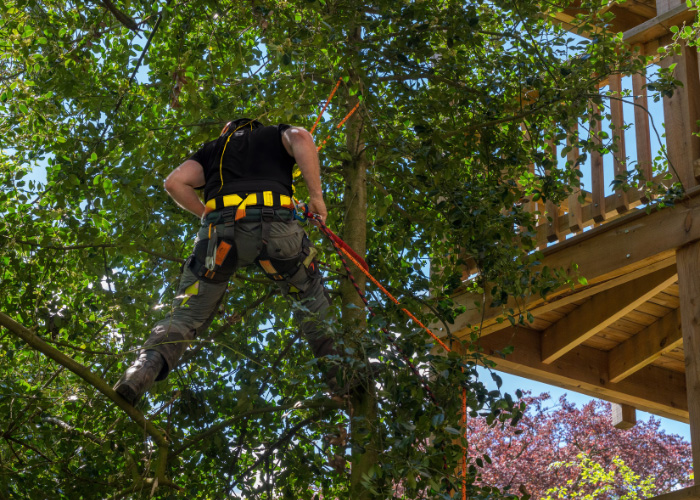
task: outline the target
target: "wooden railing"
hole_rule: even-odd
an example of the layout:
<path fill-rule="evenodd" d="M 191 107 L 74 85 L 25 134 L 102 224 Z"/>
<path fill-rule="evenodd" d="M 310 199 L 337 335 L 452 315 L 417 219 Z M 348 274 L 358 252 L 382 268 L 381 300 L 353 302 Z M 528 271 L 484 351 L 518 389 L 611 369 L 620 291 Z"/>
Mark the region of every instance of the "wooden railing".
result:
<path fill-rule="evenodd" d="M 584 163 L 576 164 L 580 151 L 575 147 L 571 148 L 564 159 L 559 160 L 559 168 L 579 168 L 583 174 L 583 189 L 576 188 L 567 199 L 556 205 L 552 202 L 527 202 L 525 209 L 537 214 L 537 246 L 541 249 L 598 225 L 608 222 L 643 204 L 650 203 L 649 189 L 643 183 L 636 185 L 610 184 L 613 180 L 626 177 L 628 169 L 638 169 L 645 180 L 650 181 L 655 185 L 680 181 L 687 190 L 697 185 L 696 169 L 700 175 L 700 141 L 697 122 L 700 117 L 700 74 L 698 70 L 698 57 L 694 48 L 683 47 L 681 54 L 664 60 L 660 64 L 664 67 L 676 62 L 674 76 L 684 84 L 677 88 L 672 97 L 664 96 L 662 102 L 655 103 L 648 97 L 646 75 L 638 74 L 624 78 L 619 75 L 612 75 L 601 92 L 606 109 L 599 111 L 601 115 L 610 114 L 609 123 L 591 122 L 588 117 L 580 117 L 581 126 L 568 134 L 575 137 L 585 129 L 592 139 L 601 143 L 599 132 L 604 129 L 610 137 L 605 140 L 615 144 L 609 154 L 591 153 Z M 549 142 L 547 149 L 552 158 L 559 158 L 558 151 L 570 144 Z M 653 171 L 653 157 L 661 157 Z M 632 138 L 631 131 L 625 132 L 629 124 L 634 133 Z M 663 180 L 669 172 L 672 179 Z M 667 156 L 662 151 L 662 147 L 667 149 Z M 625 96 L 626 90 L 632 93 Z"/>

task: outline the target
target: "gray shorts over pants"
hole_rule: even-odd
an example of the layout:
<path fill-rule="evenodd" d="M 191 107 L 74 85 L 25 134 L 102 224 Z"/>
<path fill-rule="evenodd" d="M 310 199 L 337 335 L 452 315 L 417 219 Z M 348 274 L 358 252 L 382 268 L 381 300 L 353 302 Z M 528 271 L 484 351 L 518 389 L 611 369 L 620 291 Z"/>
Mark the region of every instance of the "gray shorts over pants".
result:
<path fill-rule="evenodd" d="M 156 324 L 143 348 L 157 350 L 164 357 L 166 365 L 155 380 L 162 380 L 175 367 L 191 341 L 204 332 L 210 325 L 226 290 L 228 280 L 218 283 L 198 277 L 190 265 L 194 256 L 184 265 L 176 297 L 171 310 L 167 317 Z M 283 294 L 301 302 L 308 312 L 299 313 L 301 321 L 301 330 L 309 343 L 314 356 L 318 358 L 336 353 L 331 338 L 324 334 L 324 321 L 329 313 L 330 300 L 322 284 L 322 278 L 315 259 L 310 267 L 303 265 L 282 280 L 276 282 Z M 270 226 L 267 248 L 268 257 L 278 259 L 293 259 L 301 255 L 308 242 L 306 234 L 298 222 L 293 220 L 268 222 Z M 241 269 L 254 264 L 262 249 L 262 222 L 237 221 L 234 226 L 234 238 L 237 257 L 235 264 L 227 270 Z M 207 226 L 219 216 L 214 211 L 205 218 L 197 240 L 207 239 Z"/>

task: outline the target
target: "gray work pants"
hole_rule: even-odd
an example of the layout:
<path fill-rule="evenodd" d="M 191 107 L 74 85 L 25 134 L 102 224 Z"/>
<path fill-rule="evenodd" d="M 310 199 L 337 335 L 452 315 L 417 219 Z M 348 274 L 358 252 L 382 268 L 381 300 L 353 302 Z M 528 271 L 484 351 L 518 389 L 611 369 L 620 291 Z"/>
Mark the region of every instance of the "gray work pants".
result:
<path fill-rule="evenodd" d="M 175 367 L 191 341 L 201 334 L 211 325 L 228 283 L 211 283 L 197 277 L 189 265 L 185 265 L 182 273 L 178 290 L 171 312 L 154 326 L 143 349 L 154 349 L 162 354 L 167 364 L 155 380 L 162 380 Z M 322 280 L 316 261 L 308 268 L 302 265 L 290 276 L 281 281 L 275 281 L 283 294 L 301 302 L 308 312 L 300 313 L 302 331 L 310 345 L 314 356 L 318 358 L 336 353 L 331 338 L 324 334 L 324 322 L 327 318 L 330 300 L 322 285 Z M 270 232 L 267 247 L 268 256 L 277 259 L 292 259 L 302 254 L 305 233 L 297 221 L 285 222 L 271 222 Z M 262 249 L 262 222 L 235 222 L 234 235 L 237 258 L 235 269 L 244 268 L 254 264 Z M 208 221 L 217 219 L 217 213 L 212 213 L 205 219 L 203 227 L 208 226 Z M 206 231 L 200 231 L 200 235 L 206 235 Z"/>

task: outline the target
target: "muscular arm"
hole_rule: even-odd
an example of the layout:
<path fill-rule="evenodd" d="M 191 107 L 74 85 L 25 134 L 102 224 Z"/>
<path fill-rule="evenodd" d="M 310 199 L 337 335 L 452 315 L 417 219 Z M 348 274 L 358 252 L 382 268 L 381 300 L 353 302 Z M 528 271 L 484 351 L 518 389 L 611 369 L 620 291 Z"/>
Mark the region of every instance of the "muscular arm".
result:
<path fill-rule="evenodd" d="M 320 176 L 320 168 L 318 154 L 312 137 L 310 133 L 304 129 L 299 127 L 291 127 L 282 134 L 283 143 L 288 153 L 295 158 L 303 176 L 309 192 L 309 202 L 308 207 L 310 212 L 318 214 L 324 224 L 327 216 L 327 212 L 322 192 Z"/>
<path fill-rule="evenodd" d="M 201 218 L 204 212 L 205 208 L 198 196 L 195 188 L 205 185 L 204 171 L 201 164 L 193 160 L 187 160 L 169 174 L 164 183 L 164 187 L 168 193 L 179 206 Z"/>

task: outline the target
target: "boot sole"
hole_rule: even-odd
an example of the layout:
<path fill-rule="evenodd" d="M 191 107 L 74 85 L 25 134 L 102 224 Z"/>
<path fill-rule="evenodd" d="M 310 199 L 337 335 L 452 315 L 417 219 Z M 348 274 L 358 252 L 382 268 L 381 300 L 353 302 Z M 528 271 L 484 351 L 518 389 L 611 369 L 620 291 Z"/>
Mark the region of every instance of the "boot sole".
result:
<path fill-rule="evenodd" d="M 119 395 L 131 405 L 134 406 L 140 397 L 132 387 L 125 383 L 117 383 L 114 389 Z"/>

